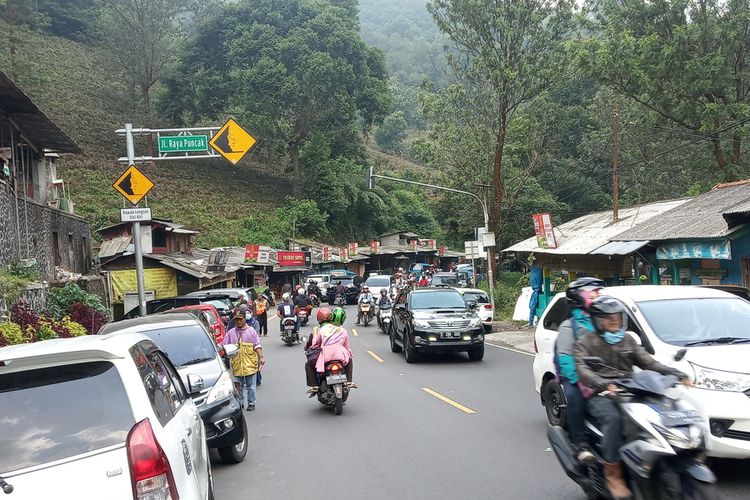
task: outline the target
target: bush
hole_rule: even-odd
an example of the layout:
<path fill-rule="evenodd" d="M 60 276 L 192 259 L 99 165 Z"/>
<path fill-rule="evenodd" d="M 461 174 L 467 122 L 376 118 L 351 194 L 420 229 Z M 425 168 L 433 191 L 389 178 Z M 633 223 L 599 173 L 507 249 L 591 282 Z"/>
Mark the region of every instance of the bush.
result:
<path fill-rule="evenodd" d="M 87 333 L 92 335 L 97 333 L 101 327 L 109 321 L 109 315 L 105 313 L 98 311 L 86 304 L 80 302 L 76 302 L 71 305 L 70 310 L 69 319 L 83 327 Z"/>
<path fill-rule="evenodd" d="M 0 347 L 19 344 L 27 342 L 26 338 L 20 325 L 13 322 L 7 322 L 0 324 Z"/>
<path fill-rule="evenodd" d="M 63 318 L 61 323 L 66 332 L 68 337 L 74 337 L 83 336 L 88 334 L 87 329 L 81 324 L 72 320 L 67 316 Z"/>
<path fill-rule="evenodd" d="M 49 291 L 46 304 L 48 312 L 55 318 L 59 320 L 69 314 L 74 303 L 81 303 L 86 305 L 95 311 L 103 313 L 108 316 L 108 310 L 103 304 L 98 296 L 84 291 L 76 283 L 69 283 L 61 288 L 54 288 Z"/>
<path fill-rule="evenodd" d="M 37 312 L 33 309 L 29 303 L 23 300 L 20 300 L 12 305 L 10 313 L 10 319 L 21 327 L 25 332 L 29 326 L 35 330 L 38 326 L 40 318 Z"/>

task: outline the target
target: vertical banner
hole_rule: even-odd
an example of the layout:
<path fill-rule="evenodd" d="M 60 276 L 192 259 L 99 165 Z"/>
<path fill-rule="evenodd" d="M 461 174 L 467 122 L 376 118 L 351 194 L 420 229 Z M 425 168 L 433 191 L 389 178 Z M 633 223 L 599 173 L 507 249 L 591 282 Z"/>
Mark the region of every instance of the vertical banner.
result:
<path fill-rule="evenodd" d="M 340 261 L 342 262 L 346 262 L 348 259 L 347 251 L 348 251 L 346 247 L 341 247 L 340 250 Z"/>
<path fill-rule="evenodd" d="M 260 247 L 259 245 L 247 244 L 245 247 L 245 254 L 244 258 L 245 262 L 257 262 Z"/>
<path fill-rule="evenodd" d="M 436 240 L 432 239 L 428 239 L 430 240 L 427 240 L 427 248 L 430 250 L 435 250 L 436 248 Z"/>
<path fill-rule="evenodd" d="M 371 252 L 373 253 L 377 253 L 379 249 L 380 246 L 380 242 L 376 240 L 372 240 L 371 243 Z"/>
<path fill-rule="evenodd" d="M 541 248 L 557 248 L 556 240 L 554 232 L 554 227 L 551 221 L 551 215 L 547 213 L 532 214 L 535 232 L 538 246 Z"/>
<path fill-rule="evenodd" d="M 256 262 L 260 264 L 269 264 L 271 256 L 271 248 L 267 246 L 259 246 L 258 254 Z"/>
<path fill-rule="evenodd" d="M 417 240 L 412 240 L 414 241 L 409 242 L 409 249 L 415 251 L 417 248 Z"/>
<path fill-rule="evenodd" d="M 446 252 L 446 248 L 445 246 L 442 246 L 438 247 L 438 255 L 441 256 L 445 256 Z"/>
<path fill-rule="evenodd" d="M 357 253 L 358 249 L 358 244 L 355 242 L 350 242 L 348 246 L 348 253 L 349 255 L 353 255 Z"/>
<path fill-rule="evenodd" d="M 322 250 L 322 260 L 323 262 L 327 262 L 329 261 L 330 253 L 330 247 L 327 245 L 323 245 Z"/>

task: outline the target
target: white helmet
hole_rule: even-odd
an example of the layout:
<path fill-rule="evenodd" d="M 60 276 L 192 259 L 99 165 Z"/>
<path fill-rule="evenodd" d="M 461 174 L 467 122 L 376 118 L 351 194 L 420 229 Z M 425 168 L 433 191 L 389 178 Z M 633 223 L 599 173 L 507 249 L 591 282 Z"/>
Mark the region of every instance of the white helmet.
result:
<path fill-rule="evenodd" d="M 282 295 L 282 301 L 287 302 L 288 302 L 291 300 L 291 296 L 290 293 L 287 292 Z"/>
<path fill-rule="evenodd" d="M 306 292 L 304 288 L 300 288 L 298 291 L 298 295 L 303 296 L 307 293 Z"/>

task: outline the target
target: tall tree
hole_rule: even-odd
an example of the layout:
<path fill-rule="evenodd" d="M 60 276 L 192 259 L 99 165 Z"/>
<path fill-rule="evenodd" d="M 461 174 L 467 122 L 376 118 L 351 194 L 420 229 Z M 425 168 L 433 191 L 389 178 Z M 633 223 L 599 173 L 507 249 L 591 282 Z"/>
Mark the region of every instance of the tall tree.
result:
<path fill-rule="evenodd" d="M 539 96 L 565 75 L 568 60 L 563 45 L 574 29 L 572 3 L 568 0 L 434 0 L 427 4 L 439 27 L 455 44 L 456 53 L 448 55 L 448 61 L 455 77 L 462 83 L 485 124 L 494 132 L 494 152 L 492 160 L 492 182 L 493 200 L 491 212 L 491 225 L 498 237 L 503 229 L 502 207 L 506 193 L 505 174 L 503 170 L 504 151 L 507 132 L 515 114 L 521 106 Z"/>
<path fill-rule="evenodd" d="M 742 144 L 750 128 L 750 3 L 746 0 L 667 0 L 652 2 L 643 1 L 596 0 L 590 3 L 591 36 L 581 44 L 580 61 L 583 67 L 602 82 L 691 134 L 697 140 L 709 144 L 716 164 L 726 179 L 730 180 L 748 173 Z"/>

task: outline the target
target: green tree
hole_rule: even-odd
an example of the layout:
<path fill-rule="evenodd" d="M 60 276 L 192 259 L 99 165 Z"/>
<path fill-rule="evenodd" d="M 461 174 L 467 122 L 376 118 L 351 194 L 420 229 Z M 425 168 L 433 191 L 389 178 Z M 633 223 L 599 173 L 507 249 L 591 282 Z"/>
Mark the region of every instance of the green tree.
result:
<path fill-rule="evenodd" d="M 628 1 L 599 0 L 590 3 L 590 36 L 579 45 L 579 61 L 584 69 L 600 81 L 691 134 L 695 142 L 709 143 L 716 164 L 726 179 L 747 175 L 742 146 L 750 126 L 750 58 L 746 57 L 750 49 L 750 4 L 745 0 Z"/>
<path fill-rule="evenodd" d="M 398 111 L 386 117 L 382 124 L 377 129 L 374 136 L 377 144 L 384 150 L 392 152 L 401 152 L 404 139 L 406 138 L 407 123 L 403 113 Z"/>
<path fill-rule="evenodd" d="M 365 45 L 359 36 L 356 16 L 352 16 L 351 9 L 320 0 L 258 0 L 225 6 L 219 14 L 200 27 L 196 38 L 182 58 L 178 75 L 170 80 L 164 108 L 170 117 L 191 123 L 201 118 L 216 119 L 230 113 L 238 116 L 260 139 L 260 147 L 267 153 L 288 156 L 298 188 L 304 172 L 299 152 L 314 133 L 323 132 L 331 137 L 332 154 L 353 155 L 360 142 L 358 128 L 367 129 L 382 120 L 390 104 L 383 57 L 381 52 Z"/>
<path fill-rule="evenodd" d="M 519 108 L 550 89 L 554 84 L 565 77 L 568 59 L 563 44 L 574 28 L 571 2 L 562 0 L 434 0 L 427 5 L 441 31 L 447 35 L 455 45 L 456 53 L 449 56 L 448 61 L 455 77 L 463 82 L 464 90 L 454 94 L 473 110 L 474 119 L 493 134 L 492 181 L 493 201 L 490 215 L 492 227 L 498 237 L 504 230 L 503 205 L 510 188 L 506 180 L 504 157 L 508 131 Z M 529 175 L 520 175 L 519 180 L 528 179 Z M 522 191 L 523 185 L 515 187 L 516 192 Z"/>

